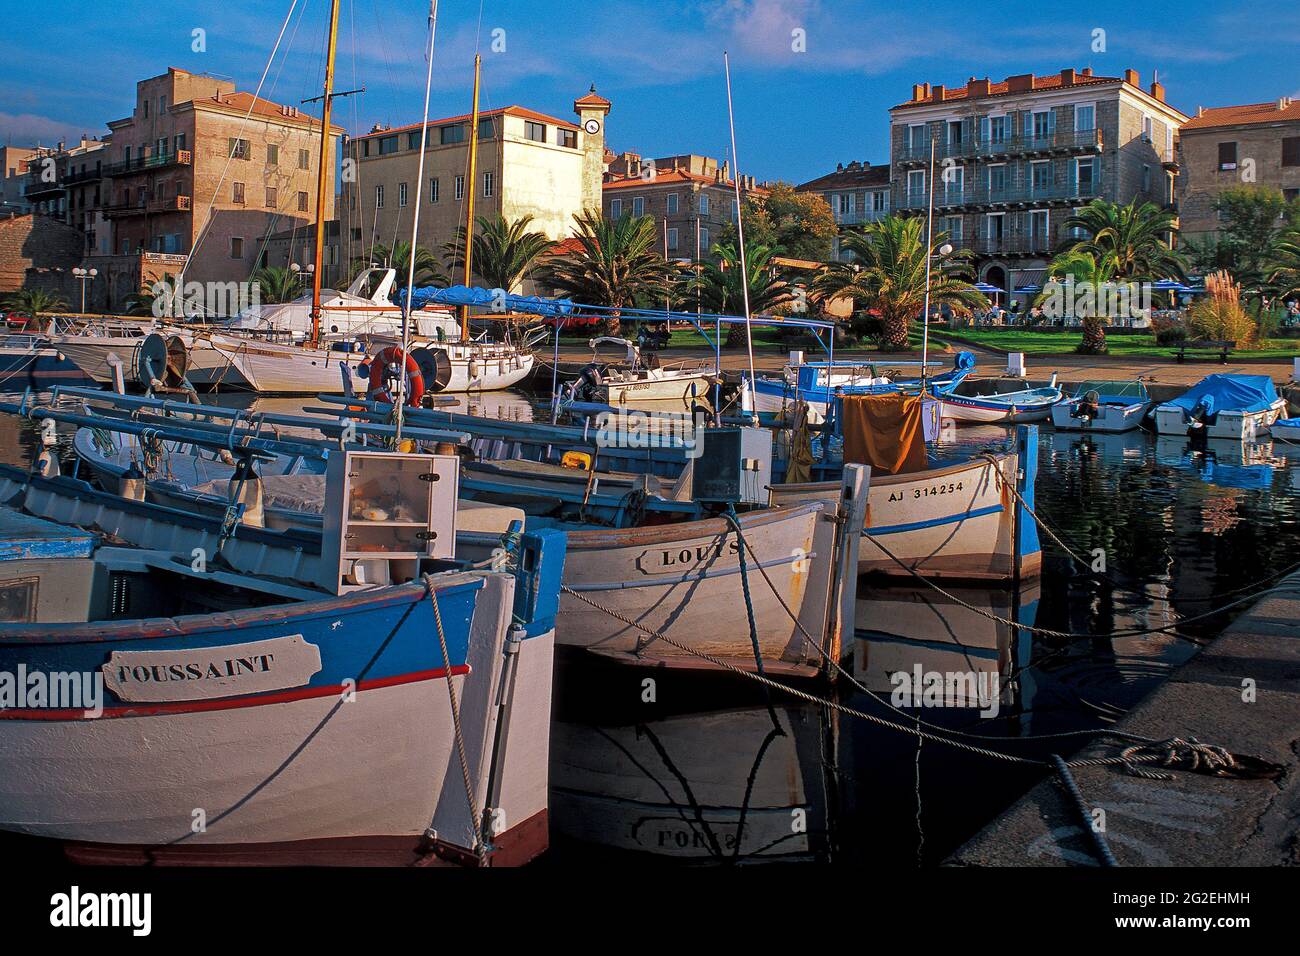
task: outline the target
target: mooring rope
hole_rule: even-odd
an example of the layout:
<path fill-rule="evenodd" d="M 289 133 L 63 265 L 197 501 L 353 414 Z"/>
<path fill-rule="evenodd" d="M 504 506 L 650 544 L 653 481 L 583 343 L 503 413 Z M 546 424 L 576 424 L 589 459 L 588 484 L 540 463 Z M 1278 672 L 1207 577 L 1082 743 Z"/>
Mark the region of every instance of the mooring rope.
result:
<path fill-rule="evenodd" d="M 750 671 L 708 653 L 699 651 L 598 602 L 566 585 L 560 585 L 563 592 L 645 634 L 719 668 L 820 707 L 825 707 L 885 728 L 898 731 L 967 752 L 1018 765 L 1051 768 L 1052 762 L 1019 756 L 970 744 L 871 714 L 833 699 L 824 698 Z M 1134 745 L 1118 756 L 1089 758 L 1065 762 L 1070 768 L 1120 766 L 1132 774 L 1140 764 L 1158 763 L 1171 767 L 1180 759 L 1190 760 L 1190 769 L 1204 769 L 1208 765 L 1204 755 L 1179 746 L 1181 738 L 1170 738 L 1166 740 Z"/>
<path fill-rule="evenodd" d="M 474 843 L 473 848 L 476 855 L 481 859 L 485 856 L 486 848 L 481 832 L 479 812 L 469 769 L 460 715 L 460 710 L 454 686 L 448 647 L 436 592 L 436 583 L 433 574 L 426 574 L 423 579 L 433 607 L 435 624 L 447 676 L 446 680 L 458 756 L 469 810 Z"/>

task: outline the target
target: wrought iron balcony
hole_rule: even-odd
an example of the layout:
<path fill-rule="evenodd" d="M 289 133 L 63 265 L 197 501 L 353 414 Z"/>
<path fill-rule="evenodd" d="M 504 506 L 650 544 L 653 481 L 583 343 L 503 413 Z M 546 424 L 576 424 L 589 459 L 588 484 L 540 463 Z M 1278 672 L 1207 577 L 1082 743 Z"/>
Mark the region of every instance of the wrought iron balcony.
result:
<path fill-rule="evenodd" d="M 1100 194 L 1099 184 L 1095 183 L 1054 183 L 1035 185 L 1021 180 L 1006 186 L 960 184 L 936 184 L 933 201 L 936 208 L 953 208 L 1011 206 L 1030 206 L 1042 204 L 1088 202 Z M 911 211 L 928 208 L 929 195 L 927 190 L 905 190 L 900 203 L 901 207 Z"/>
<path fill-rule="evenodd" d="M 934 155 L 937 163 L 946 158 L 965 159 L 988 158 L 1021 154 L 1066 153 L 1077 151 L 1100 151 L 1104 139 L 1100 129 L 1083 130 L 1056 130 L 1045 136 L 1026 135 L 1006 136 L 999 139 L 982 142 L 977 139 L 967 140 L 955 143 L 936 143 Z M 911 164 L 928 162 L 930 155 L 929 141 L 917 144 L 905 143 L 900 162 Z"/>
<path fill-rule="evenodd" d="M 120 217 L 190 211 L 192 207 L 192 197 L 183 195 L 164 198 L 154 199 L 127 204 L 117 204 L 106 207 L 103 212 L 110 217 Z"/>
<path fill-rule="evenodd" d="M 158 153 L 135 157 L 130 160 L 105 165 L 101 173 L 105 176 L 114 177 L 130 175 L 177 166 L 191 166 L 193 161 L 192 151 L 187 150 L 179 150 L 172 152 Z"/>

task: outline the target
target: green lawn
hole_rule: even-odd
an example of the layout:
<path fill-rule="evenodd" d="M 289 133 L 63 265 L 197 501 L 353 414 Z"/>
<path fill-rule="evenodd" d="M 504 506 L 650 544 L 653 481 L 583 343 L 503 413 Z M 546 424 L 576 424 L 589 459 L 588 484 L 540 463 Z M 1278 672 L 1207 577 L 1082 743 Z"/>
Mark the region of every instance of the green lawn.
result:
<path fill-rule="evenodd" d="M 1083 337 L 1080 331 L 1028 331 L 1021 329 L 962 329 L 957 332 L 931 329 L 932 337 L 945 339 L 956 344 L 963 342 L 1014 352 L 1055 355 L 1073 354 Z M 1177 346 L 1157 345 L 1152 334 L 1120 334 L 1112 333 L 1107 335 L 1109 354 L 1122 357 L 1145 357 L 1176 358 Z M 1300 354 L 1300 339 L 1270 339 L 1263 342 L 1264 348 L 1248 351 L 1234 351 L 1229 358 L 1287 359 Z"/>

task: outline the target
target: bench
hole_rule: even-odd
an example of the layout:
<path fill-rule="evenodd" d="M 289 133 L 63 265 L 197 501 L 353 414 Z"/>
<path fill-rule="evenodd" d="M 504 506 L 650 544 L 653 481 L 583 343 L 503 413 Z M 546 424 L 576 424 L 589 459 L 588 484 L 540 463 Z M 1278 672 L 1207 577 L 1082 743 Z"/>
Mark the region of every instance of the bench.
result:
<path fill-rule="evenodd" d="M 1235 341 L 1208 341 L 1201 341 L 1183 342 L 1179 344 L 1176 357 L 1177 362 L 1181 363 L 1185 362 L 1185 354 L 1189 351 L 1200 351 L 1217 352 L 1221 364 L 1226 364 L 1229 353 L 1237 346 Z"/>

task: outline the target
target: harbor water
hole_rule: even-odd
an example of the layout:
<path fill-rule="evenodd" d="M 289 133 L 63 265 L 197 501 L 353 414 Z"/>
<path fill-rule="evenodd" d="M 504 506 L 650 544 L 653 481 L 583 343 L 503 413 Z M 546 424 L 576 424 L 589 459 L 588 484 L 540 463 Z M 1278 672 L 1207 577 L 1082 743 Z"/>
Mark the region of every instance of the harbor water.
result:
<path fill-rule="evenodd" d="M 1244 608 L 1203 616 L 1295 565 L 1300 551 L 1300 448 L 1278 442 L 1247 446 L 1158 438 L 1146 432 L 1082 436 L 1045 429 L 1041 433 L 1037 509 L 1040 520 L 1061 540 L 1045 535 L 1042 579 L 1013 590 L 860 582 L 854 639 L 831 697 L 844 707 L 914 730 L 934 725 L 968 734 L 970 743 L 1033 758 L 1072 751 L 1087 738 L 1056 736 L 1112 724 Z M 557 662 L 551 772 L 551 847 L 540 866 L 595 860 L 716 864 L 770 860 L 825 860 L 911 867 L 937 864 L 1043 776 L 1042 771 L 959 750 L 728 674 L 652 672 L 564 657 Z M 899 674 L 961 676 L 978 694 L 948 694 L 940 706 L 898 707 Z M 459 410 L 489 417 L 529 420 L 537 411 L 530 395 L 502 391 L 464 401 Z M 0 415 L 0 454 L 6 462 L 26 465 L 40 448 L 34 425 Z M 1004 428 L 982 427 L 958 431 L 937 453 L 1000 446 L 1008 437 Z M 258 408 L 295 412 L 315 404 L 311 399 L 258 400 Z M 1194 620 L 1162 632 L 1115 636 Z M 70 433 L 59 437 L 70 468 Z M 1015 622 L 1059 634 L 1032 634 Z M 816 698 L 826 689 L 802 684 Z"/>

